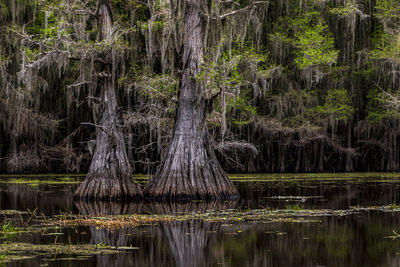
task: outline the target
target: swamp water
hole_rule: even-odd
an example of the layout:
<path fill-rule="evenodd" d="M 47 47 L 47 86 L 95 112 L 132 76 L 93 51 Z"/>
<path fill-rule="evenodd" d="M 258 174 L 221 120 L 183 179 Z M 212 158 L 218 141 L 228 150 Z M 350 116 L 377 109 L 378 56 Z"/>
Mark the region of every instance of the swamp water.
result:
<path fill-rule="evenodd" d="M 62 175 L 46 176 L 0 176 L 0 266 L 199 266 L 400 266 L 400 207 L 396 205 L 400 203 L 400 174 L 354 173 L 349 174 L 300 174 L 232 175 L 232 179 L 239 190 L 242 198 L 234 202 L 194 202 L 183 204 L 131 203 L 118 204 L 73 202 L 72 195 L 83 177 Z M 113 216 L 113 214 L 143 214 L 139 216 L 124 215 Z M 145 182 L 146 177 L 135 177 L 138 181 Z"/>

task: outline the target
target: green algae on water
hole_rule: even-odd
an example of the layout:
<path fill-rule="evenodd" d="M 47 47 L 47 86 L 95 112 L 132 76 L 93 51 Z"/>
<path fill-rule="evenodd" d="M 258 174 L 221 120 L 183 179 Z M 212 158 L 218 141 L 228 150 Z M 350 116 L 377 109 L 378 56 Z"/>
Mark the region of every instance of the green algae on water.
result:
<path fill-rule="evenodd" d="M 1 254 L 4 262 L 9 262 L 21 260 L 34 258 L 38 256 L 55 256 L 59 255 L 63 257 L 68 256 L 84 256 L 103 255 L 119 253 L 120 251 L 129 250 L 125 247 L 121 247 L 121 248 L 110 246 L 95 244 L 94 245 L 88 244 L 77 244 L 73 245 L 69 244 L 41 244 L 19 243 L 6 243 L 0 244 L 0 256 Z M 136 247 L 129 247 L 129 249 L 139 249 Z"/>
<path fill-rule="evenodd" d="M 55 185 L 72 184 L 77 184 L 81 183 L 81 181 L 72 179 L 69 177 L 64 177 L 60 179 L 48 180 L 35 179 L 21 178 L 14 178 L 1 181 L 0 182 L 0 183 L 13 184 L 24 184 L 29 185 L 34 187 L 37 186 L 41 184 Z"/>

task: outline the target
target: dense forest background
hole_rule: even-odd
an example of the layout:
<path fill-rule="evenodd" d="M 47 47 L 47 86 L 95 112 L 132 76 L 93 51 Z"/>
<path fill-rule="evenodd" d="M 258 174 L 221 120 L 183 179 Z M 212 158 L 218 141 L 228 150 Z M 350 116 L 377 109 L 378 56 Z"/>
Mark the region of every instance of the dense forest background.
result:
<path fill-rule="evenodd" d="M 400 0 L 282 0 L 260 1 L 238 0 L 207 0 L 207 33 L 204 42 L 208 50 L 202 73 L 192 79 L 202 79 L 207 85 L 207 93 L 216 100 L 208 109 L 208 126 L 213 137 L 213 143 L 222 167 L 230 172 L 400 171 Z M 153 173 L 164 154 L 171 138 L 179 93 L 178 86 L 183 48 L 180 39 L 183 35 L 172 14 L 179 14 L 180 6 L 166 0 L 112 0 L 114 17 L 113 40 L 99 41 L 95 16 L 96 0 L 0 0 L 0 173 L 47 172 L 86 172 L 90 164 L 100 106 L 96 81 L 102 74 L 99 70 L 101 52 L 113 46 L 112 61 L 120 108 L 119 112 L 126 142 L 128 156 L 134 172 Z"/>

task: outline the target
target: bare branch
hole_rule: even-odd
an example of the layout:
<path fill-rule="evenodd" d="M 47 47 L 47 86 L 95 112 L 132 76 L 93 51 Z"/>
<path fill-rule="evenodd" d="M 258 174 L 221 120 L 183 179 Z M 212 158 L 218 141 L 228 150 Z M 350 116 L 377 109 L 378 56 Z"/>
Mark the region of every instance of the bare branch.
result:
<path fill-rule="evenodd" d="M 91 84 L 94 82 L 90 81 L 83 81 L 81 82 L 69 85 L 66 87 L 69 89 L 73 87 L 79 87 L 86 84 Z"/>
<path fill-rule="evenodd" d="M 96 127 L 103 131 L 110 137 L 112 137 L 112 135 L 108 130 L 101 126 L 93 123 L 83 122 L 82 121 L 81 125 L 87 125 Z"/>
<path fill-rule="evenodd" d="M 240 4 L 232 0 L 226 0 L 224 1 L 220 1 L 221 4 L 232 4 L 240 6 Z"/>
<path fill-rule="evenodd" d="M 383 93 L 388 97 L 390 98 L 389 102 L 396 107 L 399 107 L 400 105 L 400 99 L 399 99 L 396 97 L 392 95 L 387 92 L 380 86 L 375 82 L 373 82 L 382 92 Z"/>
<path fill-rule="evenodd" d="M 258 4 L 266 4 L 269 2 L 267 1 L 257 1 L 241 9 L 235 10 L 226 14 L 222 15 L 218 18 L 223 19 L 224 19 L 229 16 L 234 15 L 238 13 L 244 12 L 245 11 L 251 8 L 253 8 Z"/>

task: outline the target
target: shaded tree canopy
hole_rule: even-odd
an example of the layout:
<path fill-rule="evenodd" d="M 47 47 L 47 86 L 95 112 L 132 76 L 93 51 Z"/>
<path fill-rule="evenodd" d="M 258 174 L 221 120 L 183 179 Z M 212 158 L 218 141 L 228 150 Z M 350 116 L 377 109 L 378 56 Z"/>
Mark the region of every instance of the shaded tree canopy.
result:
<path fill-rule="evenodd" d="M 197 6 L 204 23 L 204 35 L 201 39 L 205 57 L 199 64 L 197 74 L 186 78 L 204 87 L 205 118 L 209 146 L 223 169 L 230 172 L 349 171 L 363 170 L 396 171 L 400 169 L 399 146 L 400 4 L 398 0 L 281 1 L 211 0 Z M 173 140 L 183 75 L 185 70 L 185 1 L 165 0 L 137 1 L 109 1 L 113 14 L 112 39 L 102 38 L 96 12 L 97 1 L 59 0 L 44 1 L 20 0 L 3 0 L 0 5 L 0 171 L 4 173 L 45 172 L 87 172 L 96 148 L 96 133 L 103 111 L 101 96 L 102 67 L 105 62 L 113 62 L 113 75 L 118 108 L 116 112 L 132 172 L 153 173 L 168 155 L 168 146 Z M 114 53 L 103 53 L 111 47 Z"/>

